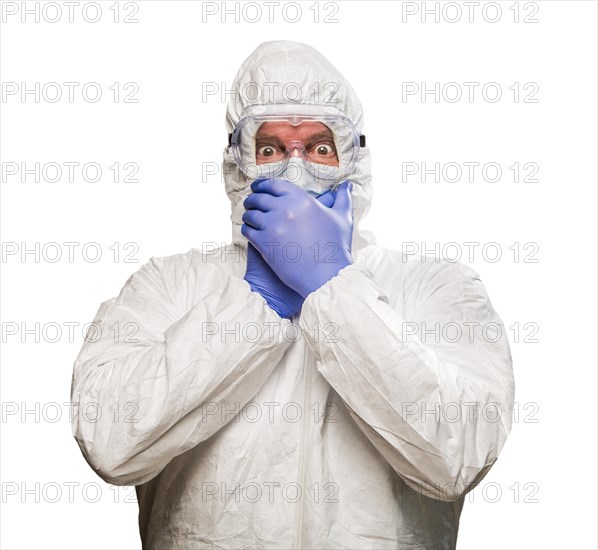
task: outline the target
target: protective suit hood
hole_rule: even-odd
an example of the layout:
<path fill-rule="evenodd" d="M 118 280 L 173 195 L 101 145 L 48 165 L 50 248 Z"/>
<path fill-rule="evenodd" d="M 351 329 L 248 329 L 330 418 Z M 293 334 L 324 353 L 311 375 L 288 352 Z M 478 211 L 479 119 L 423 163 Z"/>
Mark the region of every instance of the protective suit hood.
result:
<path fill-rule="evenodd" d="M 349 117 L 359 133 L 363 133 L 363 112 L 361 104 L 352 87 L 338 70 L 313 47 L 295 41 L 269 41 L 263 43 L 244 61 L 236 75 L 226 114 L 226 125 L 228 133 L 232 132 L 247 108 L 259 105 L 278 110 L 282 105 L 295 106 L 299 111 L 306 106 L 321 105 L 323 110 L 330 106 L 337 108 Z M 362 147 L 351 174 L 346 178 L 354 184 L 352 192 L 354 225 L 353 234 L 353 251 L 358 250 L 376 241 L 370 232 L 359 229 L 359 222 L 368 212 L 372 196 L 370 155 L 368 147 Z M 232 204 L 231 218 L 233 225 L 232 238 L 234 242 L 246 247 L 247 239 L 241 234 L 242 216 L 244 212 L 243 201 L 251 192 L 250 185 L 252 181 L 243 174 L 234 161 L 229 147 L 225 147 L 223 158 L 223 170 L 226 192 Z"/>

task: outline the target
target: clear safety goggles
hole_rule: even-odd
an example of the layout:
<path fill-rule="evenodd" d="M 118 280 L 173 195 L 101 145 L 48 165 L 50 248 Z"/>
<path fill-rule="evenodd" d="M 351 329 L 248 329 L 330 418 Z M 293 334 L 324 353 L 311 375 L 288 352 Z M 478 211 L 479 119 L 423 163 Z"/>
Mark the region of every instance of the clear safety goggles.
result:
<path fill-rule="evenodd" d="M 353 171 L 361 147 L 365 147 L 365 136 L 358 133 L 353 123 L 344 113 L 333 107 L 318 105 L 275 105 L 270 107 L 266 113 L 266 106 L 253 106 L 245 112 L 229 137 L 229 144 L 234 161 L 243 173 L 250 179 L 277 177 L 285 171 L 290 157 L 302 157 L 305 168 L 315 180 L 336 183 L 346 179 Z M 284 123 L 281 128 L 286 128 L 285 135 L 293 136 L 286 140 L 276 135 L 280 125 L 270 125 L 270 131 L 264 131 L 264 123 Z"/>

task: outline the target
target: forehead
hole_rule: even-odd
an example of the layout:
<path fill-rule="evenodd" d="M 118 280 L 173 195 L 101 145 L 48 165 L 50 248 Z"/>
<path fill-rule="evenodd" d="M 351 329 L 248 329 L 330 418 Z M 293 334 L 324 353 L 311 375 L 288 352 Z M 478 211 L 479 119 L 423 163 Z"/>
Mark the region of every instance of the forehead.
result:
<path fill-rule="evenodd" d="M 275 137 L 283 140 L 292 139 L 304 140 L 316 135 L 320 135 L 332 137 L 332 132 L 327 126 L 320 122 L 314 121 L 304 121 L 298 125 L 294 126 L 289 121 L 279 121 L 275 122 L 267 122 L 262 124 L 255 137 Z"/>

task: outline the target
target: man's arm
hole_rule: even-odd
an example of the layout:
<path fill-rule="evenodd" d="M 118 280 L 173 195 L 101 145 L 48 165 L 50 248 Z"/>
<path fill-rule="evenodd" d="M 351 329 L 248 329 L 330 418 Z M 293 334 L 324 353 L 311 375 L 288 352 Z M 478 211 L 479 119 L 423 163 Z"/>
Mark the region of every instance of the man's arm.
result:
<path fill-rule="evenodd" d="M 103 480 L 118 485 L 139 485 L 152 479 L 174 458 L 207 439 L 226 424 L 258 392 L 290 344 L 282 342 L 281 332 L 290 321 L 277 316 L 261 297 L 243 279 L 231 277 L 219 266 L 206 263 L 190 278 L 189 262 L 183 258 L 169 269 L 167 285 L 157 265 L 162 261 L 153 259 L 131 276 L 118 296 L 101 305 L 86 341 L 75 363 L 70 398 L 76 403 L 73 433 L 87 461 Z M 242 339 L 249 322 L 252 328 L 249 342 Z M 207 288 L 207 294 L 194 297 L 197 288 Z"/>
<path fill-rule="evenodd" d="M 401 318 L 368 269 L 358 264 L 348 266 L 305 300 L 299 324 L 317 360 L 317 368 L 341 397 L 359 428 L 406 483 L 419 492 L 440 500 L 454 501 L 481 480 L 496 460 L 511 429 L 511 411 L 514 395 L 511 355 L 504 326 L 492 306 L 477 273 L 461 264 L 427 262 L 409 269 L 401 286 L 404 294 L 406 319 Z M 316 336 L 313 326 L 326 327 L 329 322 L 339 327 L 332 343 Z M 496 413 L 494 402 L 498 404 L 500 417 Z M 457 341 L 458 327 L 463 331 Z"/>

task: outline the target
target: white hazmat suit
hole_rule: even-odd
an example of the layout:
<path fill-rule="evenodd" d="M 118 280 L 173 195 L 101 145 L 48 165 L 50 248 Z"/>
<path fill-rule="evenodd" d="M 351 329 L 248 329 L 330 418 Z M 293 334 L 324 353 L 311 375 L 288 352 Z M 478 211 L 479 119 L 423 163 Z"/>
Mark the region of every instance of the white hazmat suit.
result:
<path fill-rule="evenodd" d="M 455 548 L 464 495 L 485 476 L 497 458 L 510 431 L 514 389 L 511 358 L 506 332 L 476 272 L 463 264 L 381 249 L 369 232 L 358 229 L 371 201 L 369 149 L 363 146 L 351 175 L 354 220 L 351 264 L 306 298 L 299 316 L 290 320 L 279 317 L 244 279 L 246 239 L 240 233 L 243 204 L 251 182 L 238 170 L 226 147 L 224 154 L 225 187 L 232 204 L 233 244 L 208 254 L 195 248 L 186 253 L 152 259 L 131 276 L 117 297 L 102 303 L 94 321 L 94 337 L 86 340 L 73 368 L 72 401 L 79 403 L 72 430 L 86 460 L 104 481 L 117 485 L 135 485 L 140 509 L 139 524 L 144 549 L 185 548 Z M 268 87 L 270 103 L 290 102 L 284 83 L 298 83 L 302 94 L 299 102 L 317 104 L 327 99 L 322 86 L 331 82 L 337 85 L 337 105 L 361 132 L 364 120 L 359 99 L 340 73 L 313 48 L 296 42 L 278 41 L 262 43 L 240 68 L 234 85 L 238 91 L 227 107 L 227 126 L 230 133 L 252 101 L 242 89 L 247 84 L 281 83 Z M 115 341 L 114 324 L 127 336 Z"/>

